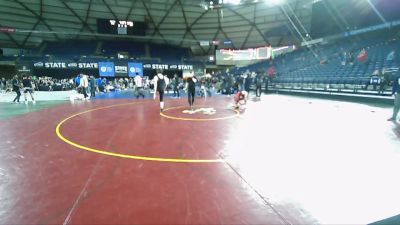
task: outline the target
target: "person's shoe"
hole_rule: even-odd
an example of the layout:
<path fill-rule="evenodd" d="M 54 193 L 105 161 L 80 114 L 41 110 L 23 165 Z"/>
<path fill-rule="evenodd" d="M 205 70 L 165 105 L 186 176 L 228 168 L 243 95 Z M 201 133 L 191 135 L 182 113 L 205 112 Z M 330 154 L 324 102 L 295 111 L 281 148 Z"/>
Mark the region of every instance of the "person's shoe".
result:
<path fill-rule="evenodd" d="M 28 101 L 24 101 L 25 104 L 28 104 Z"/>
<path fill-rule="evenodd" d="M 34 100 L 31 102 L 34 104 L 36 104 L 36 101 Z"/>
<path fill-rule="evenodd" d="M 390 118 L 388 119 L 386 120 L 388 121 L 395 121 L 395 118 Z"/>

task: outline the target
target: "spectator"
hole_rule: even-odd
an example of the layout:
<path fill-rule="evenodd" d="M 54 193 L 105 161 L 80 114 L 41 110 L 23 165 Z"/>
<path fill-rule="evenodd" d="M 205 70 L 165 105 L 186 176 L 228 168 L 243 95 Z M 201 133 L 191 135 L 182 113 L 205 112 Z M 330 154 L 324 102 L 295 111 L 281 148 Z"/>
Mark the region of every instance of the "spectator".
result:
<path fill-rule="evenodd" d="M 395 57 L 395 51 L 393 50 L 387 55 L 386 60 L 391 62 L 394 61 Z"/>
<path fill-rule="evenodd" d="M 389 84 L 390 79 L 390 75 L 384 67 L 382 70 L 381 77 L 380 88 L 379 92 L 383 95 L 385 90 Z"/>
<path fill-rule="evenodd" d="M 262 79 L 261 74 L 257 74 L 256 77 L 255 81 L 256 80 L 255 84 L 256 82 L 256 97 L 260 98 L 261 96 L 262 83 Z"/>
<path fill-rule="evenodd" d="M 359 62 L 364 63 L 367 61 L 368 57 L 368 52 L 364 49 L 366 48 L 363 48 L 358 55 L 357 58 Z"/>
<path fill-rule="evenodd" d="M 349 66 L 350 64 L 351 66 L 354 65 L 354 55 L 353 51 L 350 51 L 348 57 Z"/>
<path fill-rule="evenodd" d="M 250 74 L 246 74 L 244 86 L 244 90 L 248 93 L 250 92 L 251 81 L 252 79 Z"/>
<path fill-rule="evenodd" d="M 3 77 L 0 82 L 0 89 L 2 92 L 6 92 L 7 86 L 6 79 Z"/>
<path fill-rule="evenodd" d="M 264 74 L 264 78 L 263 78 L 265 86 L 265 93 L 269 92 L 268 91 L 269 79 L 269 77 Z"/>
<path fill-rule="evenodd" d="M 275 67 L 274 66 L 270 66 L 267 71 L 267 73 L 270 78 L 274 78 L 275 77 L 277 72 L 276 71 Z"/>
<path fill-rule="evenodd" d="M 369 81 L 366 86 L 365 89 L 368 89 L 368 87 L 371 83 L 373 86 L 373 90 L 376 90 L 377 84 L 378 86 L 381 82 L 381 77 L 380 79 L 381 75 L 380 72 L 378 69 L 374 71 L 371 76 Z"/>
<path fill-rule="evenodd" d="M 348 53 L 344 52 L 341 54 L 341 62 L 342 66 L 345 66 L 347 61 L 347 54 Z"/>

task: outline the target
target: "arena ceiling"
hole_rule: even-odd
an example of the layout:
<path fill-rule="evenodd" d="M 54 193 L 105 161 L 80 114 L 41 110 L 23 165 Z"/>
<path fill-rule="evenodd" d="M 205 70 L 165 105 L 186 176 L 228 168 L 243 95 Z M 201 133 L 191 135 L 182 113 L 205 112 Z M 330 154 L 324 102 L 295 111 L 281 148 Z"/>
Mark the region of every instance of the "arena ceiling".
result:
<path fill-rule="evenodd" d="M 15 32 L 8 33 L 0 32 L 0 47 L 19 48 L 27 48 L 38 47 L 44 41 L 57 41 L 69 39 L 101 40 L 106 39 L 135 39 L 139 41 L 149 41 L 159 43 L 165 43 L 187 47 L 191 47 L 193 52 L 204 55 L 210 51 L 212 47 L 200 46 L 200 41 L 223 40 L 231 40 L 234 48 L 243 48 L 269 45 L 276 46 L 301 42 L 300 34 L 304 35 L 309 31 L 311 22 L 312 0 L 280 0 L 281 4 L 276 4 L 279 0 L 243 0 L 244 4 L 225 4 L 219 9 L 211 9 L 204 6 L 210 3 L 202 0 L 0 0 L 0 27 L 7 27 L 16 28 Z M 147 21 L 148 27 L 145 37 L 123 37 L 116 35 L 98 35 L 96 22 L 98 18 L 105 19 L 113 19 L 137 21 Z"/>

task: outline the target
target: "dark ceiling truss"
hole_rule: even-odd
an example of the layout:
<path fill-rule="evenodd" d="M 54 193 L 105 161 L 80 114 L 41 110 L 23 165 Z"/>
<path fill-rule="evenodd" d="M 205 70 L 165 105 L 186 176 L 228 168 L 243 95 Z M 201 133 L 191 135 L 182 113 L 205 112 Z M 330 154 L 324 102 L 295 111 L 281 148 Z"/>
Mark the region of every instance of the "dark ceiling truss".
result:
<path fill-rule="evenodd" d="M 33 10 L 28 7 L 23 3 L 18 0 L 15 0 L 15 2 L 22 6 L 25 9 L 34 15 L 40 22 L 44 24 L 49 31 L 53 32 L 53 30 L 47 23 L 43 18 L 42 16 L 43 2 L 42 0 L 40 2 L 40 7 L 41 11 L 40 14 L 38 14 Z M 58 40 L 60 40 L 60 37 L 55 33 L 53 33 L 54 37 Z M 29 34 L 30 36 L 30 33 Z"/>
<path fill-rule="evenodd" d="M 295 37 L 294 33 L 291 27 L 290 27 L 288 22 L 286 21 L 288 20 L 285 20 L 285 24 L 288 28 L 293 38 L 294 37 Z M 297 0 L 295 4 L 295 7 L 294 11 L 297 11 L 299 7 L 299 4 L 301 0 Z M 280 46 L 281 46 L 282 42 L 284 39 L 284 35 L 281 35 L 280 39 L 279 40 L 277 45 Z"/>
<path fill-rule="evenodd" d="M 222 32 L 222 33 L 225 37 L 227 40 L 231 40 L 226 33 L 222 28 L 221 26 L 220 32 Z M 235 45 L 236 47 L 235 43 L 232 42 L 232 46 L 235 50 L 236 48 Z"/>
<path fill-rule="evenodd" d="M 200 41 L 222 39 L 232 40 L 232 48 L 244 48 L 254 45 L 260 46 L 270 44 L 269 39 L 276 45 L 281 45 L 288 41 L 301 42 L 310 26 L 308 10 L 302 7 L 303 0 L 293 0 L 284 4 L 285 12 L 270 11 L 269 7 L 264 7 L 260 4 L 249 4 L 236 6 L 230 5 L 224 5 L 223 9 L 226 15 L 222 15 L 222 11 L 201 8 L 196 0 L 107 0 L 34 0 L 30 2 L 25 0 L 0 0 L 2 22 L 5 26 L 16 25 L 18 35 L 8 34 L 3 35 L 3 39 L 13 45 L 20 47 L 32 46 L 38 42 L 32 38 L 37 36 L 46 41 L 59 40 L 67 38 L 78 39 L 86 39 L 121 38 L 118 36 L 97 34 L 95 21 L 97 17 L 109 17 L 124 20 L 128 20 L 138 15 L 142 15 L 148 23 L 150 29 L 145 37 L 137 36 L 121 37 L 138 40 L 145 42 L 167 43 L 186 47 L 191 46 L 194 51 L 205 55 L 213 50 L 214 46 L 202 46 Z M 286 25 L 292 37 L 284 35 L 267 36 L 264 32 L 273 27 Z M 123 15 L 119 12 L 120 7 L 125 7 Z M 214 11 L 219 16 L 207 14 Z M 235 30 L 241 30 L 240 35 L 236 34 Z M 268 24 L 260 22 L 263 18 Z"/>
<path fill-rule="evenodd" d="M 182 0 L 179 0 L 179 5 L 181 6 L 181 10 L 183 15 L 186 27 L 186 29 L 183 37 L 179 45 L 179 46 L 183 46 L 182 45 L 186 38 L 189 33 L 195 41 L 196 41 L 203 53 L 204 55 L 206 52 L 202 46 L 201 46 L 199 41 L 191 31 L 193 24 L 189 25 L 188 22 L 187 17 L 185 11 L 183 7 L 184 7 L 181 1 Z M 200 17 L 206 13 L 206 11 L 204 14 L 200 15 Z M 198 19 L 195 20 L 198 21 Z"/>
<path fill-rule="evenodd" d="M 214 40 L 217 38 L 220 31 L 218 28 L 217 31 L 214 36 L 213 39 Z M 210 45 L 207 51 L 207 53 L 211 53 L 210 52 L 212 49 L 213 45 Z"/>
<path fill-rule="evenodd" d="M 247 43 L 249 37 L 254 28 L 254 26 L 251 26 L 251 27 L 246 36 L 241 46 L 241 49 L 243 49 Z"/>
<path fill-rule="evenodd" d="M 125 20 L 129 20 L 130 17 L 136 4 L 137 0 L 133 0 L 131 4 L 131 6 L 127 15 L 125 19 Z"/>
<path fill-rule="evenodd" d="M 296 14 L 297 10 L 298 12 L 299 1 L 296 1 L 295 9 L 293 10 L 291 6 L 288 3 L 287 5 L 287 9 L 288 7 L 291 12 L 293 16 L 297 22 L 298 25 L 302 28 L 302 32 L 305 34 L 310 33 L 305 28 L 303 24 L 300 20 Z"/>
<path fill-rule="evenodd" d="M 92 4 L 92 0 L 89 0 L 88 7 L 86 13 L 84 22 L 81 27 L 79 31 L 79 33 L 83 31 L 85 27 L 90 31 L 90 32 L 95 33 L 90 27 L 88 23 L 88 19 L 89 17 Z M 77 38 L 80 36 L 78 35 L 75 37 Z M 97 39 L 97 36 L 96 37 Z"/>
<path fill-rule="evenodd" d="M 221 18 L 221 11 L 218 11 L 218 27 L 215 35 L 214 36 L 213 40 L 215 40 L 218 36 L 219 33 L 222 33 L 227 40 L 231 40 L 230 39 L 222 27 Z M 212 46 L 211 45 L 208 49 L 208 53 L 211 50 Z M 236 48 L 234 43 L 232 43 L 233 48 Z M 236 27 L 238 26 L 234 26 L 232 27 Z"/>
<path fill-rule="evenodd" d="M 346 32 L 346 28 L 350 26 L 340 13 L 339 14 L 336 14 L 338 11 L 335 5 L 328 1 L 324 1 L 323 0 L 322 5 L 323 3 L 328 12 L 330 17 L 332 18 L 336 25 L 340 28 L 342 32 Z"/>
<path fill-rule="evenodd" d="M 218 28 L 219 32 L 221 32 L 227 40 L 231 40 L 230 39 L 227 34 L 222 27 L 221 20 L 221 15 L 222 11 L 219 11 L 218 14 Z M 235 43 L 232 42 L 232 46 L 235 50 L 236 46 L 235 48 Z M 233 26 L 236 27 L 238 26 Z"/>
<path fill-rule="evenodd" d="M 16 44 L 14 45 L 18 47 L 18 48 L 22 47 L 22 45 L 18 43 L 16 39 L 9 33 L 5 33 L 5 35 L 7 35 L 9 39 L 10 39 L 13 44 Z M 3 27 L 2 23 L 1 25 L 0 23 L 0 27 Z"/>
<path fill-rule="evenodd" d="M 102 0 L 102 1 L 110 13 L 111 13 L 115 20 L 118 20 L 118 17 L 114 12 L 110 6 L 106 1 L 107 0 Z"/>
<path fill-rule="evenodd" d="M 200 42 L 192 32 L 193 31 L 189 31 L 189 32 L 193 38 L 197 43 L 200 47 L 200 49 L 201 49 L 203 54 L 206 54 L 207 53 L 204 49 L 200 44 Z"/>
<path fill-rule="evenodd" d="M 247 43 L 249 37 L 255 26 L 256 18 L 256 16 L 257 4 L 254 4 L 253 20 L 253 22 L 251 22 L 255 25 L 253 27 L 252 25 L 246 36 L 244 41 L 243 42 L 241 46 L 241 49 L 243 49 Z"/>
<path fill-rule="evenodd" d="M 194 22 L 187 27 L 187 31 L 190 32 L 195 41 L 199 44 L 201 51 L 202 49 L 203 54 L 205 54 L 208 52 L 203 48 L 204 47 L 200 45 L 200 42 L 193 33 L 192 31 L 192 27 L 202 18 L 210 11 L 208 10 L 205 11 L 193 21 Z M 210 29 L 206 28 L 204 29 L 208 30 Z M 198 28 L 197 30 L 199 30 Z"/>
<path fill-rule="evenodd" d="M 144 0 L 142 0 L 143 4 L 145 7 L 146 11 L 152 22 L 154 27 L 154 30 L 152 34 L 151 35 L 152 39 L 154 37 L 157 32 L 161 37 L 163 37 L 164 42 L 167 43 L 167 42 L 164 38 L 160 31 L 160 27 L 164 21 L 168 16 L 171 12 L 172 10 L 178 2 L 178 0 L 174 0 L 176 1 L 172 4 L 170 6 L 165 14 L 158 24 L 155 23 L 153 18 L 152 18 L 148 8 L 145 3 Z"/>
<path fill-rule="evenodd" d="M 42 19 L 43 13 L 43 0 L 40 0 L 40 11 L 39 15 Z M 32 34 L 32 32 L 30 32 L 25 38 L 22 43 L 22 46 L 25 46 L 26 43 Z M 37 19 L 37 20 L 32 29 L 30 30 L 35 30 L 38 25 L 39 25 L 40 21 L 40 19 Z"/>
<path fill-rule="evenodd" d="M 154 38 L 155 33 L 158 33 L 162 39 L 165 44 L 167 44 L 167 42 L 165 38 L 161 32 L 159 30 L 159 26 L 157 26 L 153 18 L 145 1 L 146 0 L 141 0 L 144 7 L 146 11 L 148 17 L 151 23 L 152 23 L 154 27 L 154 31 L 152 35 L 151 34 L 151 38 Z M 176 3 L 176 0 L 175 2 L 167 12 L 168 15 Z M 163 16 L 165 17 L 167 16 Z M 164 19 L 166 18 L 162 18 Z"/>
<path fill-rule="evenodd" d="M 256 29 L 256 30 L 263 39 L 264 40 L 266 44 L 270 45 L 270 43 L 263 33 L 261 31 L 256 25 L 256 24 L 245 17 L 241 14 L 239 13 L 235 10 L 230 7 L 226 6 L 228 7 L 224 7 L 229 10 L 233 13 L 249 23 L 249 25 L 250 25 Z"/>
<path fill-rule="evenodd" d="M 76 36 L 76 38 L 78 37 L 81 32 L 82 32 L 85 27 L 92 33 L 95 34 L 95 32 L 87 23 L 87 21 L 92 0 L 90 0 L 87 12 L 86 13 L 85 20 L 82 19 L 81 16 L 78 15 L 75 10 L 70 7 L 64 0 L 60 0 L 60 1 L 64 6 L 67 9 L 82 23 L 82 26 L 80 30 Z"/>
<path fill-rule="evenodd" d="M 180 6 L 181 10 L 184 20 L 186 28 L 185 32 L 181 41 L 179 45 L 180 47 L 183 43 L 184 42 L 189 30 L 189 27 L 187 19 L 183 6 L 181 2 L 181 0 L 178 0 L 178 2 Z"/>
<path fill-rule="evenodd" d="M 297 34 L 300 39 L 299 38 L 299 42 L 305 42 L 307 41 L 301 32 L 298 28 L 298 27 L 295 23 L 291 17 L 288 13 L 283 4 L 281 7 L 280 5 L 280 9 L 285 16 L 286 16 L 287 20 L 290 25 L 289 26 L 293 27 Z M 318 56 L 311 46 L 307 45 L 307 48 L 311 51 L 315 58 L 319 58 Z"/>

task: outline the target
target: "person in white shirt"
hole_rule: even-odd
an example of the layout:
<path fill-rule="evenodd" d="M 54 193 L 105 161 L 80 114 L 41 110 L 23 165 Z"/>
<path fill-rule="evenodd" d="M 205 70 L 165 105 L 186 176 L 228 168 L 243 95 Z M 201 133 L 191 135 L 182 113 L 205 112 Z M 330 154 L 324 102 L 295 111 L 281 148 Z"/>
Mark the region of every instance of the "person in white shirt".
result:
<path fill-rule="evenodd" d="M 153 98 L 156 99 L 157 92 L 159 93 L 160 107 L 160 111 L 162 112 L 164 108 L 164 93 L 167 86 L 169 82 L 169 78 L 168 80 L 167 76 L 163 75 L 161 70 L 157 70 L 157 75 L 155 75 L 153 79 L 154 89 L 154 94 Z"/>
<path fill-rule="evenodd" d="M 80 80 L 80 86 L 85 99 L 89 98 L 88 97 L 87 93 L 88 83 L 88 79 L 87 75 L 81 74 L 80 77 L 81 77 Z"/>
<path fill-rule="evenodd" d="M 134 76 L 135 88 L 135 95 L 138 100 L 141 95 L 144 100 L 145 95 L 144 92 L 143 78 L 142 80 L 142 77 L 138 74 L 140 73 L 136 73 L 135 78 Z"/>

